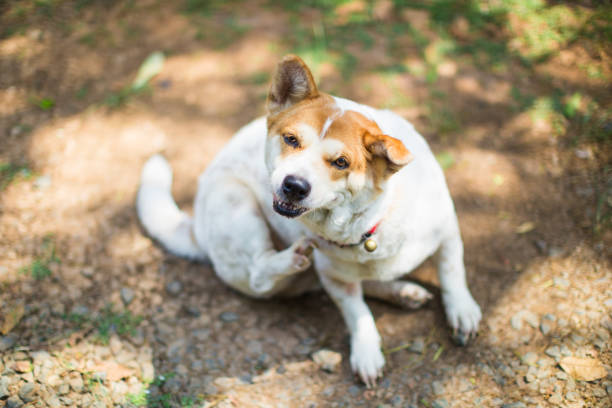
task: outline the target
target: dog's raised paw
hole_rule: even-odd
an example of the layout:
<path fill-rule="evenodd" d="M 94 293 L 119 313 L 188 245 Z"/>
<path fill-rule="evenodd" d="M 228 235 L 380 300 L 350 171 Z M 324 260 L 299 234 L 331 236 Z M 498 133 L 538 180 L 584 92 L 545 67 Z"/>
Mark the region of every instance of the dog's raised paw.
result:
<path fill-rule="evenodd" d="M 301 238 L 292 245 L 291 249 L 293 253 L 292 264 L 296 271 L 299 272 L 304 271 L 310 267 L 312 263 L 311 260 L 311 256 L 313 251 L 316 246 L 313 240 L 306 238 Z"/>

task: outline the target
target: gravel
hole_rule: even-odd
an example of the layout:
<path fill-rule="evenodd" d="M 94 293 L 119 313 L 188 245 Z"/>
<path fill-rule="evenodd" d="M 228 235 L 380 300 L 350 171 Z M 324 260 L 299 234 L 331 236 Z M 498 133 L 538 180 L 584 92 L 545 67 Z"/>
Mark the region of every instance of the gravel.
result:
<path fill-rule="evenodd" d="M 1 378 L 0 376 L 0 399 L 5 398 L 9 396 L 8 385 L 9 387 L 9 381 L 7 377 L 2 376 Z"/>
<path fill-rule="evenodd" d="M 538 358 L 538 354 L 534 352 L 527 352 L 524 356 L 523 354 L 522 360 L 525 364 L 529 365 L 533 365 L 537 362 Z"/>
<path fill-rule="evenodd" d="M 18 408 L 24 405 L 22 401 L 19 397 L 15 396 L 12 396 L 7 399 L 5 407 L 8 408 Z"/>

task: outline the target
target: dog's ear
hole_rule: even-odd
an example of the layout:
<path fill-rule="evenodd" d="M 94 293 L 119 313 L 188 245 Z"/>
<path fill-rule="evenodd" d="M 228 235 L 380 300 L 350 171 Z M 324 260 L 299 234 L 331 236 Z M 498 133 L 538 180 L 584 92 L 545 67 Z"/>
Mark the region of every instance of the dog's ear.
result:
<path fill-rule="evenodd" d="M 278 64 L 271 84 L 267 102 L 268 111 L 272 114 L 277 113 L 303 100 L 313 98 L 318 95 L 318 90 L 309 69 L 302 59 L 295 55 L 287 55 Z"/>
<path fill-rule="evenodd" d="M 412 161 L 413 157 L 411 153 L 400 140 L 384 134 L 374 134 L 366 132 L 363 137 L 363 143 L 366 150 L 369 154 L 369 158 L 372 163 L 374 172 L 383 178 L 387 178 L 407 164 Z"/>

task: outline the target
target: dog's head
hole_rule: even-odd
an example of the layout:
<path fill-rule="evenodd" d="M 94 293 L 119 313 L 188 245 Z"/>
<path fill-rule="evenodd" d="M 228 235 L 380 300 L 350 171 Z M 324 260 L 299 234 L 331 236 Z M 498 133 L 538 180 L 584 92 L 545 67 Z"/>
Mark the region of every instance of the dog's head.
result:
<path fill-rule="evenodd" d="M 387 179 L 411 160 L 411 155 L 402 142 L 383 133 L 374 121 L 355 111 L 341 109 L 332 96 L 319 92 L 309 69 L 298 56 L 288 55 L 278 65 L 268 94 L 268 136 L 266 144 L 266 162 L 274 195 L 274 209 L 283 216 L 296 217 L 314 209 L 331 209 L 352 199 L 367 189 L 373 192 L 379 191 Z"/>

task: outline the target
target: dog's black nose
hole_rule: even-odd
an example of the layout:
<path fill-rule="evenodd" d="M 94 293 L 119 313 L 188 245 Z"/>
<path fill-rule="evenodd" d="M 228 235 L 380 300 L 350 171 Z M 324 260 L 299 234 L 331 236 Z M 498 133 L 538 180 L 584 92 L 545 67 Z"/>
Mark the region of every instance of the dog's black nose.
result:
<path fill-rule="evenodd" d="M 311 190 L 311 185 L 305 179 L 291 175 L 287 175 L 283 181 L 282 190 L 287 199 L 294 201 L 298 201 L 302 200 L 307 197 Z"/>

